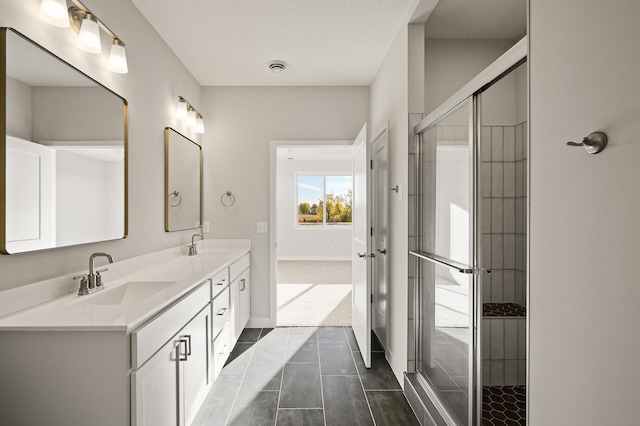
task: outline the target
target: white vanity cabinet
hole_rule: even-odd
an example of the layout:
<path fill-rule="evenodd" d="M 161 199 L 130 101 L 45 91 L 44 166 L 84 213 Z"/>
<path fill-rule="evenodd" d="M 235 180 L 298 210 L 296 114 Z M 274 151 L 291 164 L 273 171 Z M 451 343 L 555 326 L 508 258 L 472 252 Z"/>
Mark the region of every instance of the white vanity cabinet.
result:
<path fill-rule="evenodd" d="M 173 306 L 132 333 L 133 367 L 131 378 L 132 412 L 132 425 L 182 425 L 191 423 L 206 395 L 211 379 L 210 352 L 210 293 L 208 280 Z"/>
<path fill-rule="evenodd" d="M 250 315 L 251 286 L 250 285 L 250 255 L 247 254 L 230 266 L 231 294 L 231 310 L 233 314 L 231 320 L 233 336 L 233 345 L 237 341 L 242 331 L 248 322 Z"/>

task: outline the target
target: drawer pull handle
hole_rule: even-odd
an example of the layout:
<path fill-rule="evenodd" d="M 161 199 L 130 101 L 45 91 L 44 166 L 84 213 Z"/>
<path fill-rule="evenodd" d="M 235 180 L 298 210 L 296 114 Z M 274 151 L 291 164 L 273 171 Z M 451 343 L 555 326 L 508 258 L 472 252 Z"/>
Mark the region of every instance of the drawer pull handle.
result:
<path fill-rule="evenodd" d="M 226 279 L 223 279 L 216 283 L 217 286 L 220 286 L 224 285 L 225 281 L 226 283 Z"/>
<path fill-rule="evenodd" d="M 242 278 L 244 279 L 241 279 L 240 281 L 242 285 L 241 289 L 240 290 L 240 291 L 244 291 L 246 288 L 246 279 Z"/>
<path fill-rule="evenodd" d="M 178 360 L 181 361 L 186 361 L 188 357 L 187 350 L 186 351 L 187 340 L 181 337 L 179 340 L 179 343 L 177 347 L 178 353 Z M 185 346 L 185 350 L 184 353 L 182 349 L 183 347 L 183 343 Z"/>
<path fill-rule="evenodd" d="M 191 336 L 189 335 L 181 335 L 180 338 L 181 342 L 184 341 L 186 342 L 186 355 L 190 356 L 191 354 Z"/>
<path fill-rule="evenodd" d="M 218 316 L 222 316 L 226 312 L 228 308 L 222 308 L 215 314 Z"/>

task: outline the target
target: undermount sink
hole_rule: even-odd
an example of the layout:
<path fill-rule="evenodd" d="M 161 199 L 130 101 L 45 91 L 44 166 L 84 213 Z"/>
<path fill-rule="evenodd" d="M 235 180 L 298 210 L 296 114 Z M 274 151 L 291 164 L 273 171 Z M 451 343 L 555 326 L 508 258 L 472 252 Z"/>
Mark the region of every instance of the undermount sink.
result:
<path fill-rule="evenodd" d="M 134 304 L 143 301 L 149 297 L 165 289 L 175 283 L 167 281 L 132 281 L 117 287 L 105 289 L 96 294 L 92 294 L 88 296 L 81 296 L 83 300 L 78 301 L 77 304 L 90 305 L 111 305 Z"/>

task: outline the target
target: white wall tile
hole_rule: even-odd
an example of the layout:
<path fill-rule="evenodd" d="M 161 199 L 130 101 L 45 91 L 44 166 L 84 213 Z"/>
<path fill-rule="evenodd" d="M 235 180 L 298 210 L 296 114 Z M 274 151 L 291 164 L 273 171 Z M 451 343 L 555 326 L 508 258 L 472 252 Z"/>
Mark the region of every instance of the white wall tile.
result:
<path fill-rule="evenodd" d="M 480 181 L 481 193 L 482 197 L 491 197 L 491 162 L 483 162 L 480 166 Z"/>
<path fill-rule="evenodd" d="M 439 128 L 441 127 L 442 129 L 442 138 L 438 138 L 438 141 L 445 141 L 449 142 L 455 140 L 455 135 L 454 126 L 438 126 Z"/>
<path fill-rule="evenodd" d="M 503 232 L 503 198 L 492 198 L 491 201 L 491 233 L 498 234 Z"/>
<path fill-rule="evenodd" d="M 409 210 L 408 214 L 409 218 L 409 227 L 408 231 L 410 236 L 416 236 L 416 204 L 417 200 L 415 195 L 410 194 L 408 198 L 408 206 Z"/>
<path fill-rule="evenodd" d="M 515 223 L 516 219 L 515 207 L 516 199 L 514 198 L 504 198 L 503 201 L 504 218 L 503 219 L 503 229 L 504 233 L 516 233 L 516 227 Z"/>
<path fill-rule="evenodd" d="M 483 386 L 489 386 L 492 384 L 491 381 L 491 363 L 487 361 L 482 363 L 482 381 Z"/>
<path fill-rule="evenodd" d="M 514 386 L 518 384 L 518 360 L 505 360 L 504 367 L 504 386 Z"/>
<path fill-rule="evenodd" d="M 499 359 L 504 359 L 504 320 L 493 318 L 489 320 L 490 324 L 490 357 L 492 360 Z"/>
<path fill-rule="evenodd" d="M 503 161 L 503 128 L 499 126 L 492 126 L 491 129 L 491 134 L 492 148 L 491 146 L 492 154 L 492 161 Z"/>
<path fill-rule="evenodd" d="M 504 358 L 514 360 L 518 359 L 518 326 L 517 319 L 504 319 Z"/>
<path fill-rule="evenodd" d="M 480 141 L 481 159 L 484 163 L 485 162 L 491 161 L 491 127 L 487 126 L 483 126 L 481 129 L 481 139 Z"/>
<path fill-rule="evenodd" d="M 526 360 L 519 360 L 518 363 L 518 384 L 522 385 L 526 384 Z"/>
<path fill-rule="evenodd" d="M 455 126 L 454 131 L 454 137 L 456 141 L 459 141 L 468 142 L 469 138 L 469 127 L 467 126 Z"/>
<path fill-rule="evenodd" d="M 526 359 L 526 318 L 517 318 L 518 334 L 518 359 Z"/>
<path fill-rule="evenodd" d="M 515 161 L 518 161 L 524 158 L 523 150 L 524 148 L 523 141 L 523 137 L 522 133 L 523 127 L 522 125 L 519 125 L 515 127 Z"/>
<path fill-rule="evenodd" d="M 413 304 L 414 296 L 413 298 L 414 292 L 414 282 L 415 282 L 414 278 L 410 276 L 407 281 L 408 285 L 408 301 L 407 312 L 408 318 L 411 322 L 414 318 L 414 302 Z M 412 270 L 414 269 L 411 264 L 408 269 Z M 411 334 L 409 334 L 409 339 L 407 339 L 412 341 Z M 412 326 L 411 324 L 409 330 L 412 330 Z M 413 275 L 413 273 L 410 274 Z"/>
<path fill-rule="evenodd" d="M 490 321 L 492 320 L 486 319 L 482 319 L 482 328 L 481 332 L 482 338 L 482 356 L 483 360 L 490 359 L 491 355 L 490 348 L 491 350 L 491 340 L 490 338 L 491 334 Z"/>
<path fill-rule="evenodd" d="M 518 198 L 524 196 L 524 189 L 523 185 L 524 179 L 524 161 L 519 161 L 515 163 L 515 194 Z"/>
<path fill-rule="evenodd" d="M 515 276 L 515 303 L 517 303 L 523 305 L 524 303 L 525 292 L 523 280 L 523 273 L 519 271 L 516 271 Z"/>
<path fill-rule="evenodd" d="M 515 259 L 516 257 L 515 242 L 515 234 L 504 234 L 503 239 L 503 249 L 504 247 L 503 256 L 503 269 L 515 269 L 516 265 Z"/>
<path fill-rule="evenodd" d="M 491 302 L 503 302 L 503 270 L 492 270 L 491 277 Z"/>
<path fill-rule="evenodd" d="M 523 153 L 523 158 L 526 159 L 528 158 L 528 123 L 524 121 L 523 126 L 523 148 L 524 146 Z"/>
<path fill-rule="evenodd" d="M 492 269 L 503 269 L 503 235 L 492 235 L 491 240 L 491 261 Z"/>
<path fill-rule="evenodd" d="M 411 194 L 415 194 L 416 192 L 416 188 L 415 181 L 416 177 L 415 168 L 416 157 L 413 153 L 409 155 L 408 172 L 408 179 L 409 177 L 408 186 L 408 193 Z"/>
<path fill-rule="evenodd" d="M 503 132 L 503 157 L 504 161 L 508 161 L 512 162 L 515 161 L 515 128 L 512 126 L 505 126 Z"/>
<path fill-rule="evenodd" d="M 491 231 L 492 212 L 491 203 L 491 199 L 487 198 L 481 198 L 482 212 L 482 233 L 490 233 Z"/>
<path fill-rule="evenodd" d="M 504 361 L 497 361 L 491 360 L 491 386 L 504 386 Z"/>
<path fill-rule="evenodd" d="M 493 162 L 491 165 L 491 197 L 503 197 L 503 163 Z"/>
<path fill-rule="evenodd" d="M 523 216 L 525 203 L 525 199 L 521 197 L 515 199 L 515 233 L 521 234 L 525 232 L 525 227 L 523 221 Z"/>
<path fill-rule="evenodd" d="M 524 259 L 523 244 L 524 236 L 520 234 L 515 234 L 515 269 L 520 270 L 520 271 L 524 270 Z"/>
<path fill-rule="evenodd" d="M 504 197 L 515 197 L 516 193 L 515 162 L 503 162 L 503 193 Z"/>
<path fill-rule="evenodd" d="M 516 282 L 515 284 L 516 270 L 505 270 L 503 273 L 503 302 L 514 303 L 516 302 Z"/>
<path fill-rule="evenodd" d="M 435 140 L 443 140 L 443 126 L 436 126 L 435 131 L 434 129 L 433 133 L 437 139 Z"/>
<path fill-rule="evenodd" d="M 487 269 L 491 269 L 492 265 L 492 259 L 491 255 L 492 249 L 491 234 L 482 234 L 482 262 L 483 268 Z"/>
<path fill-rule="evenodd" d="M 523 196 L 527 196 L 528 194 L 528 186 L 527 167 L 528 160 L 524 159 L 526 160 L 523 160 Z"/>
<path fill-rule="evenodd" d="M 482 301 L 485 303 L 490 302 L 492 301 L 491 292 L 492 291 L 491 284 L 491 275 L 493 274 L 488 274 L 484 273 L 486 274 L 482 274 L 481 280 L 482 284 Z"/>

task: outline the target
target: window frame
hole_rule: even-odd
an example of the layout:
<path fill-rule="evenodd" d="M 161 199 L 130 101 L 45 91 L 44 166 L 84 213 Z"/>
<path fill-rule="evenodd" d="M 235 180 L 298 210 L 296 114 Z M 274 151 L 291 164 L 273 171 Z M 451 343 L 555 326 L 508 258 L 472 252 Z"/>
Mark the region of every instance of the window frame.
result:
<path fill-rule="evenodd" d="M 295 172 L 294 187 L 295 194 L 294 217 L 294 230 L 336 230 L 347 229 L 351 230 L 353 225 L 353 220 L 350 222 L 342 222 L 345 224 L 328 224 L 326 221 L 326 178 L 337 176 L 337 177 L 346 176 L 351 177 L 351 189 L 353 195 L 353 173 L 350 171 L 343 171 L 321 172 L 315 171 L 309 172 L 300 171 Z M 318 176 L 322 177 L 323 216 L 323 222 L 320 224 L 313 224 L 303 225 L 298 222 L 298 211 L 300 203 L 299 196 L 299 178 L 302 176 Z"/>

